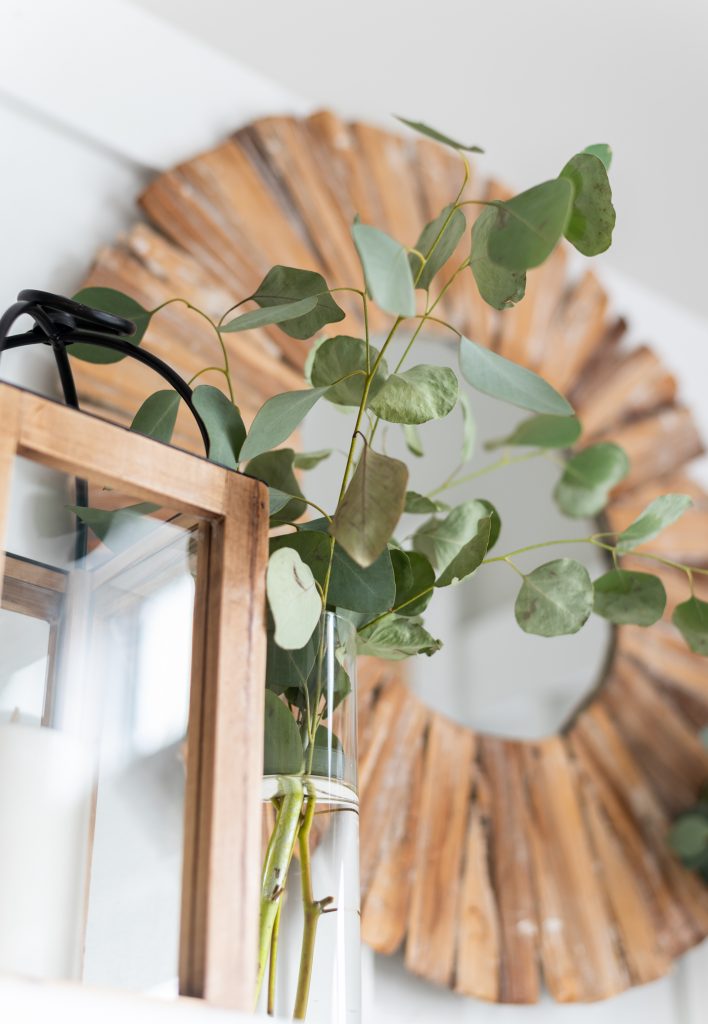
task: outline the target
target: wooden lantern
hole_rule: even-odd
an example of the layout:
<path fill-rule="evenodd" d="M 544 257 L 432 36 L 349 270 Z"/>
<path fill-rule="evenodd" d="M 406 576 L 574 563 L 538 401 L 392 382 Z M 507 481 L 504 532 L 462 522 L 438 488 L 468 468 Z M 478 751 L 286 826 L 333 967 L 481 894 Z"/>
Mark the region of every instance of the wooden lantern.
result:
<path fill-rule="evenodd" d="M 258 905 L 263 702 L 265 668 L 264 585 L 267 550 L 267 493 L 263 484 L 104 421 L 2 383 L 0 393 L 0 538 L 5 537 L 13 463 L 17 455 L 74 476 L 82 475 L 96 488 L 109 488 L 199 519 L 197 531 L 197 567 L 187 751 L 179 976 L 180 992 L 221 1006 L 251 1010 L 254 990 Z M 56 623 L 61 591 L 38 566 L 8 557 L 7 572 L 3 573 L 4 555 L 0 541 L 0 582 L 5 575 L 4 607 L 24 611 L 33 593 L 42 593 L 44 602 L 29 612 Z"/>
<path fill-rule="evenodd" d="M 708 890 L 673 858 L 665 842 L 671 816 L 690 804 L 708 773 L 708 755 L 696 735 L 708 722 L 708 665 L 682 645 L 666 620 L 650 630 L 619 628 L 603 685 L 561 734 L 538 742 L 508 741 L 462 728 L 417 700 L 399 673 L 372 662 L 361 672 L 362 929 L 365 940 L 382 954 L 404 949 L 407 968 L 428 980 L 489 1001 L 527 1003 L 538 1000 L 542 982 L 558 1001 L 591 1001 L 666 974 L 675 958 L 708 935 Z M 308 118 L 270 117 L 248 125 L 222 144 L 153 179 L 140 200 L 145 218 L 99 253 L 85 284 L 120 288 L 149 308 L 181 295 L 217 319 L 232 303 L 250 294 L 276 262 L 319 271 L 331 287 L 360 285 L 361 273 L 349 230 L 355 213 L 412 246 L 424 224 L 455 196 L 461 180 L 457 155 L 425 138 L 407 138 L 322 111 Z M 441 314 L 473 339 L 543 375 L 571 399 L 584 426 L 582 444 L 611 439 L 626 448 L 632 472 L 613 495 L 608 510 L 609 529 L 622 530 L 658 492 L 690 492 L 696 507 L 645 549 L 703 567 L 708 565 L 708 495 L 686 474 L 686 464 L 703 450 L 692 416 L 676 397 L 676 381 L 649 346 L 624 347 L 625 322 L 612 313 L 610 298 L 592 270 L 574 276 L 561 246 L 543 266 L 529 273 L 526 297 L 516 308 L 500 313 L 485 305 L 467 275 L 460 275 L 441 303 Z M 307 347 L 273 327 L 225 336 L 246 420 L 272 394 L 301 387 Z M 146 343 L 187 377 L 213 361 L 210 329 L 175 305 L 154 319 Z M 127 423 L 150 389 L 139 373 L 117 374 L 86 364 L 76 368 L 79 390 L 88 407 Z M 509 191 L 498 181 L 481 180 L 474 168 L 464 198 L 503 198 Z M 659 566 L 671 608 L 685 596 L 675 570 Z M 341 300 L 348 314 L 337 333 L 356 335 L 362 330 L 359 307 Z M 178 421 L 176 444 L 198 444 L 192 422 Z M 467 235 L 454 261 L 466 256 Z"/>

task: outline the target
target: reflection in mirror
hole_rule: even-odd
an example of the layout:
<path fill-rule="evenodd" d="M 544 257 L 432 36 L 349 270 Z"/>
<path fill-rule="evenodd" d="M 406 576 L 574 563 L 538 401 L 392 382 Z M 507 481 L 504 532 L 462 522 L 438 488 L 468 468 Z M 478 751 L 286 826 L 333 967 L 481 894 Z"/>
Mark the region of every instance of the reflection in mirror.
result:
<path fill-rule="evenodd" d="M 535 738 L 557 731 L 577 706 L 592 692 L 602 677 L 613 634 L 608 623 L 593 616 L 578 635 L 548 639 L 523 633 L 514 620 L 514 603 L 519 586 L 518 576 L 504 565 L 483 566 L 471 581 L 438 591 L 426 617 L 426 627 L 444 642 L 443 649 L 431 658 L 417 657 L 406 664 L 411 686 L 429 705 L 476 729 L 513 737 Z M 438 496 L 456 503 L 474 498 L 487 498 L 499 509 L 503 527 L 496 550 L 501 553 L 545 539 L 586 537 L 597 529 L 595 522 L 566 518 L 556 509 L 551 493 L 560 473 L 560 452 L 487 473 L 480 472 L 500 458 L 500 452 L 484 452 L 484 441 L 505 436 L 528 414 L 478 394 L 461 381 L 470 399 L 477 430 L 475 452 L 466 472 L 480 473 L 476 479 Z M 429 423 L 418 428 L 428 458 L 416 461 L 406 449 L 400 426 L 388 425 L 378 433 L 378 446 L 391 456 L 403 458 L 411 468 L 409 488 L 424 494 L 438 487 L 459 465 L 462 420 L 458 409 L 444 420 Z M 339 453 L 309 472 L 310 494 L 316 502 L 331 505 L 342 473 L 351 430 L 350 418 L 329 403 L 320 402 L 306 420 L 302 434 L 304 450 L 322 449 L 324 437 Z M 586 544 L 534 551 L 515 560 L 526 571 L 561 555 L 582 560 L 593 578 L 607 569 L 603 556 Z M 439 340 L 417 340 L 414 358 L 407 362 L 455 366 L 456 350 Z M 414 531 L 425 519 L 407 515 L 398 530 L 399 540 Z M 405 346 L 399 344 L 387 362 L 393 367 Z"/>
<path fill-rule="evenodd" d="M 80 978 L 91 984 L 176 994 L 181 885 L 185 765 L 194 606 L 193 564 L 198 524 L 193 518 L 154 508 L 137 514 L 97 518 L 88 534 L 86 555 L 74 559 L 73 480 L 17 459 L 19 491 L 13 498 L 0 612 L 0 818 L 14 842 L 0 844 L 0 970 L 44 978 Z M 136 503 L 128 497 L 90 487 L 90 506 L 111 510 Z M 26 482 L 42 497 L 42 517 L 16 514 L 27 495 Z"/>

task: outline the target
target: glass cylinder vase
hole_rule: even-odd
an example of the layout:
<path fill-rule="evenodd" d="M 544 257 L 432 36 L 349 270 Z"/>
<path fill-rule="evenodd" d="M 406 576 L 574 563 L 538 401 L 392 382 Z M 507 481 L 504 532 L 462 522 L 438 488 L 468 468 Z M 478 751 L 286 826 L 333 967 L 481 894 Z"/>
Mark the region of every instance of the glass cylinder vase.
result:
<path fill-rule="evenodd" d="M 360 1012 L 359 837 L 356 732 L 356 656 L 354 627 L 347 620 L 327 611 L 307 646 L 298 651 L 282 651 L 269 636 L 263 795 L 263 863 L 260 898 L 258 1013 L 319 1024 L 359 1024 Z"/>

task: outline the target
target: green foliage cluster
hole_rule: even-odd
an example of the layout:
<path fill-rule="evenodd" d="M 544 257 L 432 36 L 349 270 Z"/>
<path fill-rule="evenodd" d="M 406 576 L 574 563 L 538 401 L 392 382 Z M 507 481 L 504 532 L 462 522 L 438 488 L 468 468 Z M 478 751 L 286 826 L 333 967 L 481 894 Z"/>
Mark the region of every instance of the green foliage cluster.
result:
<path fill-rule="evenodd" d="M 668 832 L 668 841 L 671 848 L 685 866 L 699 874 L 703 880 L 708 883 L 708 786 L 701 793 L 697 802 L 676 818 Z M 704 742 L 708 742 L 708 734 L 704 733 Z"/>
<path fill-rule="evenodd" d="M 461 274 L 495 310 L 505 310 L 524 298 L 527 271 L 542 264 L 564 238 L 585 256 L 596 256 L 610 246 L 615 219 L 608 176 L 610 147 L 596 144 L 573 156 L 556 176 L 505 201 L 463 200 L 470 172 L 463 150 L 475 151 L 416 121 L 408 126 L 461 153 L 461 185 L 454 199 L 413 240 L 397 241 L 376 226 L 354 221 L 351 233 L 362 267 L 362 285 L 331 289 L 319 273 L 286 266 L 273 267 L 253 294 L 238 302 L 216 324 L 206 315 L 223 354 L 223 365 L 201 371 L 221 374 L 226 390 L 199 382 L 192 397 L 209 433 L 211 460 L 264 481 L 269 486 L 271 526 L 288 528 L 272 538 L 267 577 L 269 611 L 265 772 L 282 775 L 317 774 L 322 723 L 331 716 L 322 684 L 322 611 L 331 608 L 355 624 L 359 653 L 394 659 L 436 652 L 442 644 L 425 629 L 425 610 L 437 591 L 470 580 L 484 564 L 506 564 L 520 579 L 514 614 L 525 632 L 548 637 L 577 633 L 593 612 L 616 624 L 651 625 L 663 615 L 667 596 L 657 575 L 624 569 L 618 559 L 628 551 L 658 562 L 667 561 L 637 549 L 683 515 L 691 499 L 675 493 L 658 498 L 623 532 L 546 540 L 499 554 L 502 514 L 484 497 L 449 505 L 440 496 L 490 471 L 532 458 L 558 457 L 577 443 L 583 430 L 567 399 L 541 377 L 470 339 L 435 314 L 440 300 Z M 247 431 L 239 412 L 223 335 L 275 325 L 292 339 L 314 339 L 302 388 L 266 400 Z M 502 451 L 497 463 L 468 472 L 477 435 L 472 410 L 453 369 L 408 362 L 421 331 L 433 320 L 457 338 L 460 374 L 473 389 L 526 411 L 530 415 L 507 437 L 489 441 L 485 447 Z M 282 445 L 319 401 L 329 402 L 352 414 L 352 430 L 338 494 L 327 509 L 312 502 L 301 487 L 301 474 L 334 455 L 330 450 L 300 453 Z M 630 472 L 627 456 L 616 444 L 601 442 L 575 450 L 563 463 L 553 498 L 570 519 L 601 514 L 613 489 Z M 459 467 L 433 491 L 423 495 L 410 487 L 408 464 L 387 454 L 375 443 L 380 422 L 399 425 L 413 460 L 424 456 L 420 426 L 459 412 L 461 426 Z M 581 562 L 561 556 L 523 573 L 514 557 L 533 549 L 580 542 L 608 551 L 614 566 L 593 582 Z M 694 573 L 707 571 L 670 563 L 685 571 L 690 592 L 672 618 L 691 650 L 708 656 L 708 605 L 693 595 Z M 131 428 L 167 443 L 172 437 L 179 398 L 164 389 L 148 398 L 136 415 Z M 84 303 L 132 317 L 140 328 L 131 340 L 139 345 L 151 319 L 162 307 L 147 312 L 132 298 L 108 289 L 90 288 L 76 296 Z M 336 293 L 344 291 L 360 297 L 365 327 L 362 338 L 337 334 L 335 326 L 345 318 Z M 673 834 L 683 849 L 705 854 L 708 818 L 694 815 Z M 279 807 L 274 841 L 286 873 L 293 847 L 284 841 L 291 800 Z M 371 301 L 392 318 L 391 327 L 376 347 L 367 328 Z M 264 889 L 259 975 L 272 932 L 273 900 Z M 81 345 L 71 355 L 95 362 L 115 361 L 121 356 Z M 467 233 L 469 253 L 443 282 L 437 280 Z M 77 513 L 106 537 L 108 513 L 77 509 Z M 404 512 L 422 519 L 405 542 L 394 535 Z M 410 332 L 403 356 L 390 365 L 391 343 L 405 331 Z M 334 705 L 346 698 L 350 683 L 339 663 Z M 137 507 L 121 513 L 134 519 L 142 511 Z M 471 207 L 478 215 L 470 227 L 466 216 Z"/>

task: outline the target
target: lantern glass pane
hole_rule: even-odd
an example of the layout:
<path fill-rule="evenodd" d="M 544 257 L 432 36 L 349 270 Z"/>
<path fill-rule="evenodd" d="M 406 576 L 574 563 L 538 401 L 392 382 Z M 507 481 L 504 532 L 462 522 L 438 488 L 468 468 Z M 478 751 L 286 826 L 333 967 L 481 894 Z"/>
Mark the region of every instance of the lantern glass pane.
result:
<path fill-rule="evenodd" d="M 0 818 L 6 838 L 0 850 L 0 971 L 161 994 L 176 994 L 181 888 L 184 803 L 198 523 L 195 517 L 144 504 L 127 495 L 88 485 L 89 512 L 76 516 L 76 480 L 18 457 L 13 477 L 0 612 Z"/>

